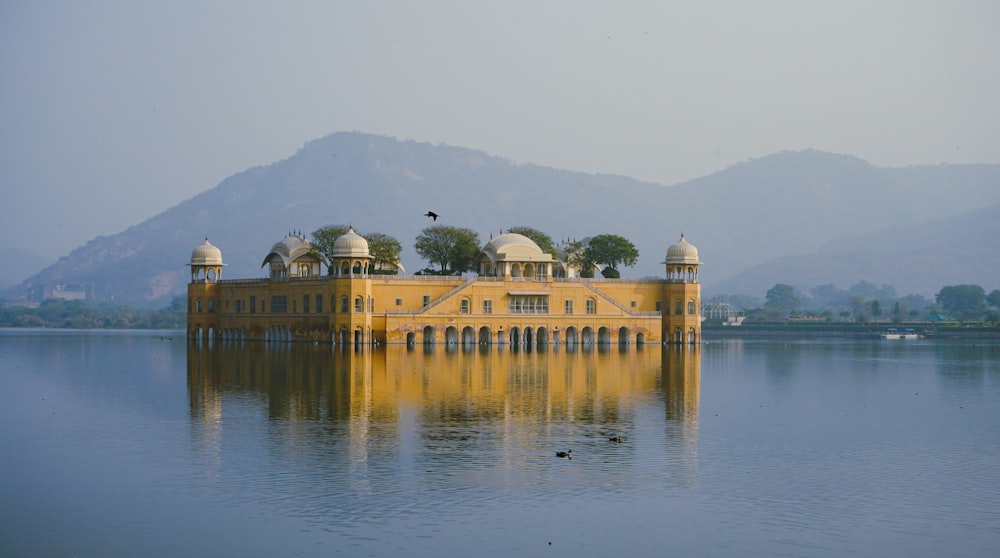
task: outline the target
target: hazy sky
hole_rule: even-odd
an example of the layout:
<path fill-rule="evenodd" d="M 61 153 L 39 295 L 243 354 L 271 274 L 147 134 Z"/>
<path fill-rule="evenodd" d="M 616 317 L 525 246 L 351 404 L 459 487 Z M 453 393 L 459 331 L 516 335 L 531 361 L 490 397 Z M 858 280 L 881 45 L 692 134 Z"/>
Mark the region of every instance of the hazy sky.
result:
<path fill-rule="evenodd" d="M 949 162 L 1000 162 L 1000 1 L 640 2 L 442 2 L 58 1 L 0 0 L 0 183 L 3 187 L 0 248 L 31 245 L 50 258 L 61 256 L 95 236 L 117 233 L 213 186 L 235 172 L 290 156 L 307 141 L 338 131 L 352 130 L 479 149 L 508 159 L 588 172 L 614 173 L 669 184 L 707 174 L 741 161 L 782 150 L 812 148 L 850 154 L 887 166 Z"/>

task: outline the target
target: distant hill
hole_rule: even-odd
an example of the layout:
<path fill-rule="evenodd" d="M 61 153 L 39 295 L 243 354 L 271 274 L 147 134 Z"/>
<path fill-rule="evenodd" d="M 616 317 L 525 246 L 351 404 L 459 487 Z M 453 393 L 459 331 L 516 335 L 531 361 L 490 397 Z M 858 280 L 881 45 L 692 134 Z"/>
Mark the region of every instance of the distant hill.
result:
<path fill-rule="evenodd" d="M 725 281 L 712 284 L 710 290 L 719 293 L 749 293 L 761 295 L 778 282 L 809 288 L 816 285 L 832 283 L 843 289 L 865 280 L 876 285 L 890 284 L 901 294 L 920 294 L 930 297 L 943 286 L 968 283 L 981 285 L 988 291 L 1000 288 L 998 265 L 1000 254 L 1000 204 L 985 209 L 920 224 L 895 227 L 867 234 L 847 236 L 828 242 L 813 254 L 781 257 L 757 265 Z"/>
<path fill-rule="evenodd" d="M 661 274 L 665 249 L 683 233 L 701 250 L 706 286 L 778 257 L 815 252 L 833 239 L 944 218 L 1000 203 L 1000 165 L 956 165 L 894 169 L 876 168 L 855 157 L 813 151 L 784 152 L 733 166 L 718 173 L 670 187 L 618 176 L 588 174 L 508 161 L 474 150 L 344 131 L 308 143 L 290 158 L 232 175 L 217 186 L 116 235 L 95 238 L 29 279 L 32 283 L 71 282 L 94 284 L 97 296 L 127 301 L 165 302 L 185 289 L 190 253 L 206 236 L 223 251 L 227 277 L 259 277 L 262 258 L 290 229 L 308 233 L 325 224 L 351 224 L 360 232 L 383 232 L 397 237 L 404 246 L 403 263 L 411 272 L 426 266 L 413 251 L 413 238 L 431 222 L 421 215 L 431 209 L 442 216 L 436 223 L 473 228 L 484 242 L 502 229 L 518 225 L 537 227 L 559 240 L 612 232 L 630 238 L 640 250 L 639 265 L 623 271 L 626 278 Z"/>

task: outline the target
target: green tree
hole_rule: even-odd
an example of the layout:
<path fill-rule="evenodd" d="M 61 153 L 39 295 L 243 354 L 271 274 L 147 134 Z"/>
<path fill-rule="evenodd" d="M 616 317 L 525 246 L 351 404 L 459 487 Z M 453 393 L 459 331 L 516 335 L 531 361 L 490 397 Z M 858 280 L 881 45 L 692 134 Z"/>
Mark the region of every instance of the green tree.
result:
<path fill-rule="evenodd" d="M 902 319 L 906 312 L 905 304 L 903 304 L 899 301 L 896 301 L 893 306 L 892 315 L 892 321 L 897 324 L 902 322 Z"/>
<path fill-rule="evenodd" d="M 941 306 L 944 311 L 957 317 L 972 319 L 977 319 L 981 318 L 986 309 L 986 297 L 984 289 L 978 285 L 962 284 L 943 287 L 935 297 L 936 302 Z"/>
<path fill-rule="evenodd" d="M 399 261 L 399 257 L 402 247 L 399 241 L 395 238 L 387 234 L 375 232 L 363 235 L 367 241 L 369 246 L 369 252 L 373 259 L 373 267 L 376 273 L 387 274 L 393 274 L 397 273 Z"/>
<path fill-rule="evenodd" d="M 522 226 L 509 228 L 507 232 L 520 234 L 529 238 L 536 243 L 543 252 L 556 256 L 556 251 L 554 243 L 551 237 L 545 233 L 534 228 Z"/>
<path fill-rule="evenodd" d="M 329 225 L 319 228 L 311 233 L 312 238 L 311 242 L 314 248 L 325 256 L 328 262 L 332 260 L 333 249 L 336 239 L 344 234 L 349 230 L 349 226 L 339 225 Z"/>
<path fill-rule="evenodd" d="M 478 234 L 469 229 L 441 225 L 424 228 L 417 238 L 414 246 L 417 253 L 431 264 L 439 266 L 438 273 L 443 275 L 448 274 L 457 275 L 473 268 L 475 259 L 480 250 Z"/>
<path fill-rule="evenodd" d="M 995 289 L 989 293 L 986 297 L 986 301 L 991 307 L 1000 309 L 1000 290 Z"/>
<path fill-rule="evenodd" d="M 864 296 L 855 294 L 851 296 L 849 301 L 852 313 L 856 322 L 863 323 L 868 321 L 868 317 L 866 313 L 867 306 Z"/>
<path fill-rule="evenodd" d="M 639 252 L 632 242 L 621 236 L 610 234 L 603 234 L 586 239 L 586 250 L 591 253 L 591 257 L 594 262 L 607 266 L 617 271 L 619 264 L 629 268 L 637 263 Z"/>
<path fill-rule="evenodd" d="M 988 311 L 985 316 L 984 319 L 986 322 L 995 326 L 1000 324 L 1000 312 L 994 311 Z"/>
<path fill-rule="evenodd" d="M 599 264 L 608 268 L 601 273 L 606 277 L 620 277 L 618 265 L 633 266 L 637 263 L 639 253 L 635 246 L 628 240 L 621 236 L 609 234 L 603 234 L 570 243 L 565 250 L 568 263 L 579 268 L 581 277 L 593 277 L 594 267 Z"/>
<path fill-rule="evenodd" d="M 785 284 L 776 284 L 766 292 L 765 306 L 789 314 L 798 308 L 801 303 L 801 298 L 797 295 L 793 286 Z"/>
<path fill-rule="evenodd" d="M 879 300 L 876 299 L 871 302 L 871 313 L 873 317 L 877 320 L 881 316 L 882 312 L 882 306 Z"/>
<path fill-rule="evenodd" d="M 847 293 L 837 288 L 833 283 L 813 287 L 810 291 L 817 306 L 836 305 L 841 305 L 846 303 L 847 299 Z"/>

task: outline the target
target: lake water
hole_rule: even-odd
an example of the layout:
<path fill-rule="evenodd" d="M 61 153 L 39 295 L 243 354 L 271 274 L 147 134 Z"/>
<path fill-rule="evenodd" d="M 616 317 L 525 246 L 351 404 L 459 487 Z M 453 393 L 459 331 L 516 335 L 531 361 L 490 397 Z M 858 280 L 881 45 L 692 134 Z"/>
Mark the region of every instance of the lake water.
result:
<path fill-rule="evenodd" d="M 969 341 L 711 341 L 699 348 L 645 348 L 519 352 L 389 347 L 368 355 L 306 344 L 189 347 L 177 332 L 88 332 L 0 330 L 0 556 L 1000 556 L 1000 346 Z"/>

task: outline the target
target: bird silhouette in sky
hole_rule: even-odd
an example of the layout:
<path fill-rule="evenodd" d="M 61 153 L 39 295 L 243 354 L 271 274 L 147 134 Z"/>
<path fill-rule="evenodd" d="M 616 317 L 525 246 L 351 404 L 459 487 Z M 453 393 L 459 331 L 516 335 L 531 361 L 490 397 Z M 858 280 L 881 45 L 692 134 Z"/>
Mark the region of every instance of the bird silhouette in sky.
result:
<path fill-rule="evenodd" d="M 424 216 L 432 218 L 435 222 L 438 217 L 438 214 L 432 211 L 428 211 Z"/>

